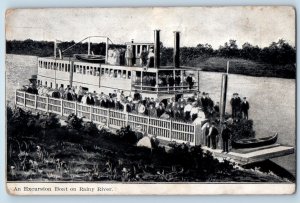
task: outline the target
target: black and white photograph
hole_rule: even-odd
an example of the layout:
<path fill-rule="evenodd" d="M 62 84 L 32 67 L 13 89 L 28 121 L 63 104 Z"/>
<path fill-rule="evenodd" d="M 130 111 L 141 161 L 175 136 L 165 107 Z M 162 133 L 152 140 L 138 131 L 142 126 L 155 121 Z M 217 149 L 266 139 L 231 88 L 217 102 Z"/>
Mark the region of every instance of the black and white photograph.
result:
<path fill-rule="evenodd" d="M 228 6 L 224 7 L 149 7 L 115 8 L 69 8 L 7 9 L 5 22 L 6 46 L 5 64 L 6 80 L 5 84 L 6 116 L 6 184 L 8 193 L 16 195 L 65 194 L 88 195 L 115 194 L 163 195 L 192 194 L 294 194 L 296 186 L 296 51 L 295 43 L 296 19 L 294 8 L 287 6 Z"/>

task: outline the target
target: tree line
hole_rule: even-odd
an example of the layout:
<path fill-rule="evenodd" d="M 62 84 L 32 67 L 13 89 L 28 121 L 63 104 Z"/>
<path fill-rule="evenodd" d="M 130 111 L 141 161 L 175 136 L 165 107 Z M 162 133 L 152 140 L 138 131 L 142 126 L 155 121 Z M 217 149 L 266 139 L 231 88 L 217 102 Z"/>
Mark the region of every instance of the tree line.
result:
<path fill-rule="evenodd" d="M 295 69 L 296 59 L 296 48 L 290 45 L 287 41 L 280 39 L 276 42 L 272 42 L 268 47 L 261 47 L 253 45 L 247 42 L 243 44 L 241 48 L 238 47 L 236 40 L 231 39 L 217 49 L 212 48 L 211 44 L 199 44 L 194 47 L 180 47 L 180 53 L 181 65 L 188 66 L 194 66 L 199 67 L 207 65 L 209 71 L 218 71 L 222 72 L 226 65 L 224 66 L 223 61 L 219 61 L 219 63 L 211 62 L 209 64 L 205 61 L 210 58 L 215 57 L 227 59 L 238 59 L 238 62 L 246 63 L 246 65 L 241 65 L 237 68 L 250 70 L 248 75 L 253 75 L 250 66 L 254 66 L 252 62 L 256 62 L 255 67 L 261 66 L 260 70 L 255 70 L 258 76 L 269 76 L 291 78 L 295 78 L 296 68 Z M 23 41 L 11 40 L 6 41 L 6 53 L 9 54 L 35 55 L 41 57 L 52 56 L 54 51 L 54 42 L 44 41 L 36 41 L 29 39 Z M 172 65 L 173 61 L 173 48 L 169 47 L 165 47 L 161 42 L 161 65 Z M 87 53 L 88 43 L 79 43 L 71 49 L 65 52 L 64 55 L 71 56 L 74 54 Z M 105 55 L 105 51 L 106 47 L 105 43 L 91 43 L 91 50 L 95 54 Z M 74 40 L 67 42 L 62 42 L 58 44 L 58 47 L 63 50 L 75 44 Z M 125 45 L 110 45 L 119 48 L 125 48 Z M 237 74 L 244 74 L 238 71 Z M 220 65 L 224 67 L 216 67 Z"/>

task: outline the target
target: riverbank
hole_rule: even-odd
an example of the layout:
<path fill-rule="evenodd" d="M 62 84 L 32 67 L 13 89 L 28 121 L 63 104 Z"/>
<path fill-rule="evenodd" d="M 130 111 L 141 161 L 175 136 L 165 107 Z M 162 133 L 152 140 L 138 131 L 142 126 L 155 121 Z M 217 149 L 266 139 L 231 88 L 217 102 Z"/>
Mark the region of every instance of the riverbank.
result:
<path fill-rule="evenodd" d="M 7 172 L 9 181 L 101 181 L 108 182 L 112 181 L 133 182 L 258 182 L 294 182 L 283 177 L 280 177 L 270 171 L 264 173 L 256 169 L 247 169 L 236 166 L 225 159 L 221 160 L 215 159 L 210 152 L 204 152 L 200 146 L 192 147 L 185 145 L 173 145 L 171 150 L 167 153 L 164 147 L 159 147 L 157 140 L 153 140 L 144 147 L 137 147 L 137 143 L 141 138 L 129 128 L 122 128 L 115 135 L 104 129 L 100 130 L 91 122 L 84 122 L 75 116 L 69 116 L 66 122 L 66 126 L 61 126 L 58 118 L 54 115 L 39 114 L 35 115 L 21 109 L 13 109 L 7 108 L 8 164 Z"/>

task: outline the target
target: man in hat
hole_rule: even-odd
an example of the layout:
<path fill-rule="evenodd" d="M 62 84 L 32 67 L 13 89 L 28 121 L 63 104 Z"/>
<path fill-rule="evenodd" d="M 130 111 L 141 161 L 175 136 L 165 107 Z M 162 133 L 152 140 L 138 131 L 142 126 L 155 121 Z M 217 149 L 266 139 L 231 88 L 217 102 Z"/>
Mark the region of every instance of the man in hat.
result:
<path fill-rule="evenodd" d="M 228 144 L 231 136 L 231 132 L 229 128 L 228 128 L 226 123 L 223 123 L 223 127 L 221 135 L 222 137 L 223 144 L 223 148 L 222 152 L 226 152 L 227 153 L 229 152 L 228 148 Z"/>
<path fill-rule="evenodd" d="M 239 98 L 237 93 L 234 93 L 232 98 L 231 98 L 230 102 L 232 109 L 232 116 L 233 118 L 237 118 L 240 105 L 241 101 L 240 98 Z"/>
<path fill-rule="evenodd" d="M 249 103 L 246 99 L 246 97 L 244 97 L 243 100 L 240 105 L 243 119 L 248 119 L 248 113 L 249 107 L 250 109 Z"/>
<path fill-rule="evenodd" d="M 141 61 L 141 65 L 142 67 L 147 65 L 148 54 L 147 49 L 148 48 L 144 47 L 140 55 Z"/>
<path fill-rule="evenodd" d="M 219 134 L 217 127 L 216 129 L 216 124 L 213 122 L 209 129 L 209 136 L 211 140 L 212 145 L 212 149 L 216 149 L 217 145 L 217 138 Z"/>
<path fill-rule="evenodd" d="M 186 79 L 186 81 L 188 84 L 189 85 L 189 89 L 192 89 L 194 84 L 194 83 L 193 79 L 192 74 L 189 74 Z"/>
<path fill-rule="evenodd" d="M 91 93 L 88 93 L 88 96 L 86 100 L 86 104 L 89 105 L 94 105 L 95 103 L 94 98 L 93 98 Z"/>

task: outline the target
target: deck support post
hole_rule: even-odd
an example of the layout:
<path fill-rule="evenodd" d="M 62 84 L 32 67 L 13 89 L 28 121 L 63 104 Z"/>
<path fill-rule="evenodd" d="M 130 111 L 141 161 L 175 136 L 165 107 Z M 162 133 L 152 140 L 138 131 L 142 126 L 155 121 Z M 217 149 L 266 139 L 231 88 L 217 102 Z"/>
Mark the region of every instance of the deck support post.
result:
<path fill-rule="evenodd" d="M 49 97 L 46 97 L 46 112 L 49 112 Z"/>
<path fill-rule="evenodd" d="M 63 99 L 61 99 L 61 116 L 63 116 Z"/>
<path fill-rule="evenodd" d="M 37 95 L 35 93 L 35 106 L 34 104 L 36 110 L 37 108 Z"/>
<path fill-rule="evenodd" d="M 172 120 L 170 120 L 169 123 L 170 126 L 169 131 L 170 141 L 172 141 Z"/>
<path fill-rule="evenodd" d="M 90 105 L 90 121 L 92 121 L 92 107 L 94 106 Z"/>
<path fill-rule="evenodd" d="M 75 104 L 74 108 L 75 106 L 74 111 L 75 115 L 77 116 L 77 101 L 75 101 L 74 106 Z"/>
<path fill-rule="evenodd" d="M 24 92 L 24 107 L 26 107 L 26 92 Z"/>
<path fill-rule="evenodd" d="M 108 109 L 107 112 L 107 127 L 109 127 L 110 119 L 110 109 Z"/>

